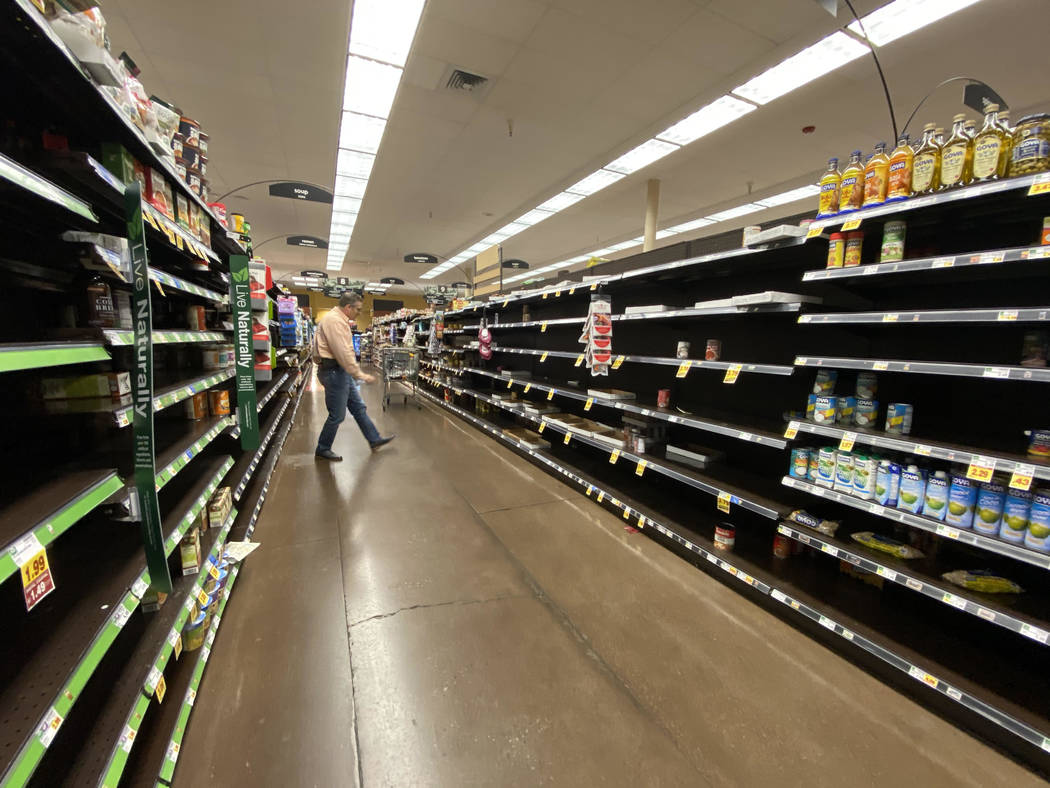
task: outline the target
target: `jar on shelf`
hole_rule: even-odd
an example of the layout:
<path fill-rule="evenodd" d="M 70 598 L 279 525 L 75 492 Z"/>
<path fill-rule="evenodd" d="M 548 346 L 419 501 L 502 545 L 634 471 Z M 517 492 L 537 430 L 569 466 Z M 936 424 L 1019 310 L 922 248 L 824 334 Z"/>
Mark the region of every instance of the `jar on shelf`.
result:
<path fill-rule="evenodd" d="M 1050 170 L 1050 114 L 1033 114 L 1020 119 L 1013 133 L 1011 161 L 1009 165 L 1009 176 L 1015 176 L 1036 173 Z"/>

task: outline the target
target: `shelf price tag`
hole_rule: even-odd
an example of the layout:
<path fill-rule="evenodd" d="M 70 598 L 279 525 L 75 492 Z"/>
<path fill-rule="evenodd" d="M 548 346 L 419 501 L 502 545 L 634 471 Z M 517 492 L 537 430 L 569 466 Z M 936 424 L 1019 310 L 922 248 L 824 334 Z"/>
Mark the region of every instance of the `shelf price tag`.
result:
<path fill-rule="evenodd" d="M 600 490 L 599 491 L 596 500 L 596 501 L 600 503 L 604 500 L 604 491 Z"/>
<path fill-rule="evenodd" d="M 513 380 L 508 380 L 507 385 L 507 389 L 511 389 L 514 382 Z"/>
<path fill-rule="evenodd" d="M 618 355 L 611 365 L 613 370 L 618 370 L 625 360 L 625 355 Z"/>
<path fill-rule="evenodd" d="M 23 588 L 23 595 L 27 611 L 31 611 L 45 597 L 55 590 L 55 583 L 50 569 L 45 547 L 41 546 L 38 551 L 28 556 L 20 566 Z"/>
<path fill-rule="evenodd" d="M 163 675 L 161 675 L 157 682 L 154 693 L 159 703 L 163 703 L 166 692 L 166 683 Z"/>
<path fill-rule="evenodd" d="M 856 432 L 847 431 L 842 434 L 838 450 L 847 452 L 852 450 L 857 436 Z"/>
<path fill-rule="evenodd" d="M 209 600 L 208 596 L 203 589 L 199 589 L 196 597 L 199 603 L 202 607 L 207 606 Z"/>
<path fill-rule="evenodd" d="M 619 458 L 621 453 L 620 449 L 613 449 L 610 455 L 609 460 L 609 464 L 616 464 Z"/>
<path fill-rule="evenodd" d="M 736 381 L 742 369 L 742 364 L 732 364 L 727 370 L 723 380 L 723 384 L 734 384 Z"/>
<path fill-rule="evenodd" d="M 557 290 L 554 293 L 555 298 L 559 298 L 561 294 L 561 289 Z"/>
<path fill-rule="evenodd" d="M 640 477 L 643 476 L 645 470 L 648 465 L 648 460 L 641 459 L 638 463 L 635 470 L 635 474 Z"/>
<path fill-rule="evenodd" d="M 591 291 L 595 291 L 598 287 L 598 283 L 596 282 L 591 284 L 590 289 Z"/>
<path fill-rule="evenodd" d="M 717 499 L 717 508 L 724 513 L 729 513 L 731 506 L 730 506 L 732 498 L 731 494 L 727 492 L 719 492 Z"/>
<path fill-rule="evenodd" d="M 565 434 L 563 442 L 565 445 L 569 444 L 573 436 L 571 431 L 567 431 Z"/>
<path fill-rule="evenodd" d="M 549 352 L 548 351 L 544 351 L 541 355 L 540 360 L 539 358 L 540 363 L 541 363 L 545 362 L 549 354 Z"/>
<path fill-rule="evenodd" d="M 545 300 L 547 299 L 549 294 L 546 292 L 545 291 L 542 295 L 542 299 Z"/>
<path fill-rule="evenodd" d="M 885 313 L 882 317 L 882 322 L 897 322 L 899 318 L 899 313 Z"/>
<path fill-rule="evenodd" d="M 1047 193 L 1050 193 L 1050 173 L 1042 173 L 1034 178 L 1026 196 L 1034 196 Z"/>
<path fill-rule="evenodd" d="M 1025 491 L 1030 490 L 1036 468 L 1032 465 L 1022 464 L 1018 464 L 1012 473 L 1009 485 L 1010 489 L 1017 489 Z"/>
<path fill-rule="evenodd" d="M 526 383 L 526 384 L 523 390 L 523 393 L 527 393 L 530 391 L 531 387 L 531 383 Z"/>
<path fill-rule="evenodd" d="M 860 227 L 863 218 L 853 218 L 843 223 L 841 230 L 845 232 L 848 231 L 855 230 Z"/>
<path fill-rule="evenodd" d="M 552 388 L 548 392 L 547 396 L 547 400 L 549 401 L 553 400 L 556 390 Z"/>
<path fill-rule="evenodd" d="M 623 512 L 623 519 L 628 520 L 630 519 L 631 511 L 629 507 L 625 506 Z"/>
<path fill-rule="evenodd" d="M 504 299 L 502 303 L 502 308 L 508 307 L 507 306 L 509 302 L 509 299 Z"/>
<path fill-rule="evenodd" d="M 788 426 L 784 434 L 784 439 L 793 439 L 797 436 L 800 425 L 798 421 L 791 421 Z"/>
<path fill-rule="evenodd" d="M 574 294 L 576 290 L 576 286 L 574 286 L 569 289 L 569 295 L 573 295 Z"/>
<path fill-rule="evenodd" d="M 546 332 L 548 323 L 545 321 L 541 323 L 541 328 L 540 326 L 541 333 L 542 333 Z"/>
<path fill-rule="evenodd" d="M 878 371 L 884 371 L 888 370 L 889 364 L 885 361 L 875 361 L 872 366 L 873 370 Z"/>
<path fill-rule="evenodd" d="M 580 367 L 582 364 L 584 360 L 584 354 L 579 354 L 575 361 L 574 366 L 575 367 Z"/>
<path fill-rule="evenodd" d="M 692 364 L 692 360 L 686 360 L 681 363 L 678 368 L 675 377 L 680 379 L 685 378 Z"/>
<path fill-rule="evenodd" d="M 594 399 L 592 398 L 588 398 L 585 403 L 584 405 L 584 409 L 585 411 L 589 411 L 593 405 Z"/>
<path fill-rule="evenodd" d="M 988 482 L 992 479 L 996 462 L 994 458 L 991 458 L 975 455 L 972 459 L 966 474 L 966 478 L 980 482 Z"/>
<path fill-rule="evenodd" d="M 1018 318 L 1018 310 L 999 310 L 997 318 L 998 321 L 1016 321 Z"/>
<path fill-rule="evenodd" d="M 930 457 L 932 454 L 932 448 L 921 444 L 917 444 L 913 447 L 912 452 L 917 455 Z"/>
<path fill-rule="evenodd" d="M 808 228 L 806 236 L 806 240 L 813 239 L 811 238 L 817 237 L 823 232 L 824 226 L 820 224 L 812 223 Z"/>

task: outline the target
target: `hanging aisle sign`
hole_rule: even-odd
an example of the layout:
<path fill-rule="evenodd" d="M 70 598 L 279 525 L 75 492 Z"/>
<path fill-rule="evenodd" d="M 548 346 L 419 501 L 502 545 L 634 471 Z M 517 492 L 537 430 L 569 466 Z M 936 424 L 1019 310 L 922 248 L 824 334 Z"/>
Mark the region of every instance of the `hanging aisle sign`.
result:
<path fill-rule="evenodd" d="M 245 450 L 256 450 L 260 444 L 254 364 L 251 305 L 251 279 L 249 271 L 249 257 L 242 255 L 230 255 L 230 302 L 233 316 L 236 375 L 237 408 L 241 447 Z"/>
<path fill-rule="evenodd" d="M 133 182 L 125 190 L 125 213 L 130 253 L 135 350 L 132 380 L 134 411 L 133 421 L 134 477 L 139 506 L 145 555 L 152 587 L 163 593 L 171 593 L 172 589 L 156 488 L 154 432 L 152 320 L 149 269 L 143 222 L 143 210 L 140 184 Z"/>

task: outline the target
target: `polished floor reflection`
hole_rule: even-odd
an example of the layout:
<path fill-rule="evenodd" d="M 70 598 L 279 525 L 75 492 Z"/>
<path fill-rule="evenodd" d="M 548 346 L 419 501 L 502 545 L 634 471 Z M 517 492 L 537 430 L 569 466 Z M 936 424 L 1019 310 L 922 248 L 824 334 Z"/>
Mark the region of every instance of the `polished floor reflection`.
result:
<path fill-rule="evenodd" d="M 625 531 L 623 522 L 470 427 L 433 408 L 395 405 L 383 413 L 374 386 L 365 395 L 380 429 L 400 437 L 373 455 L 351 420 L 343 425 L 335 446 L 344 463 L 317 463 L 311 453 L 324 416 L 323 395 L 313 384 L 285 447 L 255 537 L 263 544 L 247 562 L 223 620 L 183 745 L 175 786 L 692 786 L 855 785 L 974 786 L 1039 784 L 1028 772 L 858 669 L 639 534 Z"/>

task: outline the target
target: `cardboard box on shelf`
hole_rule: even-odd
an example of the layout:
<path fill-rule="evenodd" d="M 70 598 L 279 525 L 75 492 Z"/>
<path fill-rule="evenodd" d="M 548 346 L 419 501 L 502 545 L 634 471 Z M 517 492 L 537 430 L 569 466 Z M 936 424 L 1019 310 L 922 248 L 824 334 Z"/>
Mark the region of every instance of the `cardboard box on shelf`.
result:
<path fill-rule="evenodd" d="M 154 588 L 150 587 L 143 596 L 141 602 L 141 607 L 144 612 L 154 612 L 159 611 L 164 604 L 169 595 Z"/>
<path fill-rule="evenodd" d="M 183 576 L 199 573 L 201 561 L 200 546 L 200 530 L 196 521 L 180 542 L 180 557 Z"/>
<path fill-rule="evenodd" d="M 43 399 L 47 400 L 109 397 L 118 398 L 131 393 L 130 375 L 126 372 L 112 372 L 108 373 L 97 373 L 73 377 L 45 378 L 41 381 Z"/>
<path fill-rule="evenodd" d="M 216 491 L 208 505 L 208 525 L 213 528 L 220 527 L 224 522 L 232 509 L 232 495 L 231 488 L 227 487 L 221 487 Z"/>

